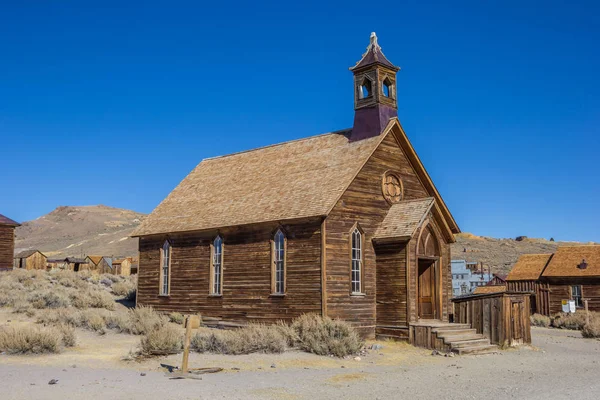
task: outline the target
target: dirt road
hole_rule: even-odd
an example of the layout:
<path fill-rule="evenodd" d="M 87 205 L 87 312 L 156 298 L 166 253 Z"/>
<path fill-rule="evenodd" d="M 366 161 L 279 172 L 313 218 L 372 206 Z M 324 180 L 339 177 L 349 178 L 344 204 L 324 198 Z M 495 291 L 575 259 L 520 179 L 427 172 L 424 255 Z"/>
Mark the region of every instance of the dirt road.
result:
<path fill-rule="evenodd" d="M 372 352 L 359 361 L 334 359 L 292 352 L 281 355 L 254 355 L 237 357 L 192 355 L 191 366 L 222 366 L 227 369 L 219 374 L 204 375 L 202 380 L 169 380 L 158 367 L 159 362 L 178 365 L 180 356 L 150 360 L 143 363 L 126 363 L 113 356 L 95 363 L 65 354 L 53 357 L 50 362 L 42 363 L 43 357 L 0 356 L 0 380 L 2 384 L 2 399 L 63 399 L 68 398 L 105 399 L 142 399 L 167 398 L 190 399 L 378 399 L 557 399 L 576 398 L 580 400 L 600 398 L 600 341 L 581 338 L 579 332 L 535 328 L 533 332 L 534 348 L 504 351 L 499 354 L 446 358 L 404 345 L 383 342 L 384 350 Z M 74 367 L 68 363 L 75 358 L 80 363 Z M 56 385 L 47 385 L 50 379 L 59 379 Z M 106 337 L 105 347 L 116 338 Z"/>

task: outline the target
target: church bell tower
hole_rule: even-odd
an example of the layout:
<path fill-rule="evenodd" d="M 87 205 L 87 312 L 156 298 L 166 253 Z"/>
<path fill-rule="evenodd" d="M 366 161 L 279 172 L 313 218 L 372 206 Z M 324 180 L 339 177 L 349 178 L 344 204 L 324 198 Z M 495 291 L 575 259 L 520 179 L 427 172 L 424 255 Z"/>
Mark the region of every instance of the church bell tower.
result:
<path fill-rule="evenodd" d="M 378 43 L 376 33 L 372 32 L 370 38 L 370 43 L 362 57 L 350 70 L 354 76 L 354 101 L 355 115 L 353 128 L 350 140 L 355 141 L 379 135 L 387 124 L 390 118 L 397 117 L 397 106 L 396 73 L 401 69 L 392 64 L 384 55 Z"/>

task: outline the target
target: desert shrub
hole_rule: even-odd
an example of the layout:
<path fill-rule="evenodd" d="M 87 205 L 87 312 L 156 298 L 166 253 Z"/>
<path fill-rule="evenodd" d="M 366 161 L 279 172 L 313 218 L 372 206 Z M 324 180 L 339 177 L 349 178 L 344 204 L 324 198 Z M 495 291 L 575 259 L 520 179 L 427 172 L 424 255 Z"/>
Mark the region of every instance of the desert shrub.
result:
<path fill-rule="evenodd" d="M 60 324 L 56 326 L 56 329 L 61 333 L 62 337 L 62 342 L 65 347 L 74 347 L 76 344 L 76 337 L 74 328 L 70 325 L 66 324 Z"/>
<path fill-rule="evenodd" d="M 111 283 L 108 285 L 106 286 L 112 286 L 112 283 L 114 283 L 121 281 L 121 277 L 117 275 L 111 274 L 102 274 L 100 278 L 101 278 L 101 283 L 105 280 L 109 280 Z"/>
<path fill-rule="evenodd" d="M 191 347 L 196 351 L 201 353 L 208 352 L 220 354 L 230 354 L 235 355 L 239 354 L 262 353 L 281 353 L 285 351 L 287 347 L 288 339 L 282 332 L 274 326 L 269 326 L 258 324 L 252 324 L 236 330 L 226 331 L 216 330 L 208 332 L 199 332 L 192 338 Z"/>
<path fill-rule="evenodd" d="M 183 337 L 181 328 L 170 324 L 166 324 L 157 329 L 149 331 L 145 336 L 143 336 L 140 342 L 140 350 L 141 354 L 146 355 L 172 354 L 180 351 L 183 346 Z"/>
<path fill-rule="evenodd" d="M 543 327 L 549 327 L 551 323 L 551 318 L 537 313 L 530 316 L 530 320 L 532 325 L 534 326 Z"/>
<path fill-rule="evenodd" d="M 77 273 L 80 279 L 88 281 L 87 280 L 92 277 L 92 272 L 89 270 L 82 270 Z"/>
<path fill-rule="evenodd" d="M 112 287 L 112 291 L 114 295 L 119 296 L 123 296 L 128 299 L 130 299 L 135 292 L 136 291 L 136 287 L 135 286 L 132 282 L 128 281 L 121 281 L 123 282 L 118 282 L 113 284 Z M 135 298 L 134 295 L 133 298 Z"/>
<path fill-rule="evenodd" d="M 136 334 L 146 334 L 152 331 L 154 331 L 163 326 L 167 321 L 166 317 L 158 313 L 151 307 L 140 306 L 127 312 L 128 314 L 130 322 L 129 333 Z"/>
<path fill-rule="evenodd" d="M 19 354 L 32 353 L 36 354 L 45 353 L 60 353 L 63 336 L 61 332 L 56 328 L 42 328 L 35 326 L 19 326 L 17 327 L 0 327 L 0 350 L 12 354 Z"/>
<path fill-rule="evenodd" d="M 170 322 L 175 323 L 181 325 L 185 322 L 185 318 L 183 314 L 177 312 L 173 312 L 169 314 L 169 318 Z"/>
<path fill-rule="evenodd" d="M 305 351 L 320 355 L 334 355 L 340 357 L 356 353 L 363 347 L 363 341 L 358 333 L 349 323 L 339 320 L 333 320 L 327 317 L 323 317 L 316 314 L 305 314 L 293 320 L 292 327 L 297 335 L 297 346 L 301 349 Z"/>
<path fill-rule="evenodd" d="M 584 325 L 581 332 L 582 336 L 586 338 L 600 338 L 600 317 L 596 316 L 595 317 L 590 319 L 590 323 L 588 324 L 584 324 Z"/>
<path fill-rule="evenodd" d="M 99 310 L 89 309 L 91 310 L 86 310 L 79 313 L 79 321 L 75 320 L 76 322 L 75 326 L 80 326 L 96 332 L 100 334 L 104 334 L 105 332 L 106 325 L 104 317 Z"/>
<path fill-rule="evenodd" d="M 114 312 L 104 316 L 105 323 L 107 328 L 114 330 L 121 333 L 130 333 L 132 329 L 131 328 L 131 322 L 128 313 Z"/>
<path fill-rule="evenodd" d="M 112 287 L 113 283 L 113 281 L 111 279 L 104 277 L 100 279 L 99 283 L 107 287 Z"/>
<path fill-rule="evenodd" d="M 31 293 L 28 300 L 34 308 L 40 309 L 53 308 L 57 308 L 68 307 L 70 303 L 69 297 L 62 291 L 48 289 L 44 291 L 36 292 Z"/>
<path fill-rule="evenodd" d="M 576 312 L 574 313 L 560 313 L 553 316 L 551 322 L 552 326 L 557 328 L 566 329 L 581 330 L 585 323 L 585 312 Z"/>
<path fill-rule="evenodd" d="M 101 308 L 109 310 L 115 310 L 115 301 L 113 297 L 107 292 L 103 290 L 93 290 L 88 294 L 90 307 L 93 308 Z"/>

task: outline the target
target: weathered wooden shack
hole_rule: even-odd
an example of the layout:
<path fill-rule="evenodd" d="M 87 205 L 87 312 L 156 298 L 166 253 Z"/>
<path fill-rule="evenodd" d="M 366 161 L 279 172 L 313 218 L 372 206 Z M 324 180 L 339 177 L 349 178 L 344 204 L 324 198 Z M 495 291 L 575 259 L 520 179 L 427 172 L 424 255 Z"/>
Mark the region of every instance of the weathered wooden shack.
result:
<path fill-rule="evenodd" d="M 54 258 L 48 259 L 48 267 L 51 269 L 57 269 L 68 270 L 72 271 L 77 272 L 84 270 L 88 268 L 87 260 L 85 258 L 71 257 L 66 257 L 62 258 Z"/>
<path fill-rule="evenodd" d="M 450 244 L 459 228 L 412 146 L 397 117 L 396 67 L 383 55 L 375 34 L 361 60 L 351 70 L 354 76 L 354 123 L 353 128 L 202 161 L 145 220 L 132 236 L 139 237 L 139 266 L 137 303 L 164 311 L 199 312 L 206 319 L 231 323 L 268 322 L 291 319 L 303 313 L 313 312 L 350 321 L 367 336 L 409 338 L 409 325 L 427 321 L 447 324 L 451 308 Z"/>
<path fill-rule="evenodd" d="M 14 247 L 15 237 L 14 232 L 16 227 L 21 225 L 15 221 L 0 214 L 0 270 L 9 270 L 13 267 Z"/>
<path fill-rule="evenodd" d="M 547 296 L 548 307 L 543 314 L 550 315 L 562 311 L 562 300 L 574 300 L 577 308 L 581 310 L 584 306 L 584 300 L 588 300 L 588 306 L 590 311 L 600 311 L 600 245 L 582 245 L 578 246 L 560 246 L 552 257 L 541 275 L 539 285 L 545 289 L 542 293 Z"/>
<path fill-rule="evenodd" d="M 112 265 L 113 273 L 116 275 L 128 276 L 131 275 L 131 264 L 132 266 L 131 258 L 127 257 L 125 258 L 117 258 L 113 259 Z"/>
<path fill-rule="evenodd" d="M 89 255 L 85 257 L 85 263 L 86 265 L 84 269 L 85 269 L 89 270 L 93 272 L 97 272 L 98 270 L 98 266 L 101 260 L 102 260 L 102 256 Z"/>
<path fill-rule="evenodd" d="M 504 347 L 514 346 L 524 344 L 531 343 L 530 316 L 530 307 L 529 302 L 531 297 L 528 292 L 523 293 L 502 291 L 498 292 L 474 294 L 453 299 L 455 312 L 455 322 L 469 325 L 478 333 L 489 339 L 491 343 Z M 490 288 L 486 286 L 477 289 Z"/>
<path fill-rule="evenodd" d="M 114 274 L 113 265 L 113 258 L 111 257 L 107 257 L 103 256 L 100 260 L 97 265 L 96 270 L 99 274 Z"/>
<path fill-rule="evenodd" d="M 538 313 L 549 315 L 547 287 L 541 284 L 540 277 L 552 257 L 552 254 L 528 254 L 520 256 L 506 278 L 507 290 L 513 292 L 529 292 L 531 296 L 530 301 L 530 314 Z"/>
<path fill-rule="evenodd" d="M 14 269 L 39 270 L 46 270 L 48 266 L 48 261 L 47 257 L 43 253 L 36 249 L 32 249 L 21 252 L 14 257 Z"/>

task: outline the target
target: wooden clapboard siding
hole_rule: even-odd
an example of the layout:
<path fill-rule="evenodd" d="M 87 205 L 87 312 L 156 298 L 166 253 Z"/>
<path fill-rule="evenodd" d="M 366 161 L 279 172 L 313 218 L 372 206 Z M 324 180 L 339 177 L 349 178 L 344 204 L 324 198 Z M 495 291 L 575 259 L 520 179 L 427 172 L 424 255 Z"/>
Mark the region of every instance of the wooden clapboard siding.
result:
<path fill-rule="evenodd" d="M 583 278 L 576 278 L 563 277 L 559 278 L 543 278 L 549 290 L 548 294 L 549 298 L 549 307 L 550 315 L 561 312 L 562 310 L 562 300 L 568 300 L 572 299 L 571 292 L 571 286 L 576 285 L 580 285 L 582 290 L 582 298 L 588 300 L 588 307 L 590 311 L 600 311 L 600 277 L 596 278 L 587 277 Z"/>
<path fill-rule="evenodd" d="M 160 249 L 167 236 L 141 237 L 138 288 L 138 305 L 152 306 L 162 311 L 197 312 L 204 316 L 241 324 L 252 321 L 263 322 L 274 322 L 278 320 L 289 320 L 304 313 L 321 311 L 321 219 L 280 225 L 287 237 L 286 272 L 286 296 L 271 296 L 271 239 L 279 225 L 274 223 L 222 229 L 217 232 L 209 232 L 169 235 L 172 246 L 170 297 L 159 297 Z M 223 296 L 209 296 L 210 244 L 218 234 L 224 239 L 223 274 Z"/>
<path fill-rule="evenodd" d="M 381 181 L 384 173 L 389 170 L 395 171 L 403 181 L 404 199 L 410 200 L 429 196 L 397 141 L 391 130 L 377 148 L 331 211 L 326 220 L 327 304 L 328 315 L 335 318 L 341 318 L 351 322 L 367 335 L 373 335 L 376 322 L 376 259 L 372 239 L 374 233 L 388 212 L 390 206 L 383 196 L 381 188 Z M 364 269 L 363 296 L 351 295 L 350 270 L 350 231 L 356 222 L 364 232 Z"/>
<path fill-rule="evenodd" d="M 391 243 L 384 245 L 380 244 L 376 246 L 376 299 L 377 303 L 376 310 L 376 323 L 378 327 L 383 326 L 408 326 L 407 313 L 407 282 L 406 267 L 407 243 Z"/>
<path fill-rule="evenodd" d="M 11 269 L 13 265 L 14 247 L 14 227 L 10 226 L 0 226 L 0 270 L 5 269 Z"/>
<path fill-rule="evenodd" d="M 513 293 L 504 292 L 488 294 L 466 296 L 453 299 L 455 312 L 455 323 L 467 323 L 480 334 L 489 338 L 491 343 L 503 346 L 510 346 L 527 343 L 531 343 L 529 294 L 523 293 Z"/>

